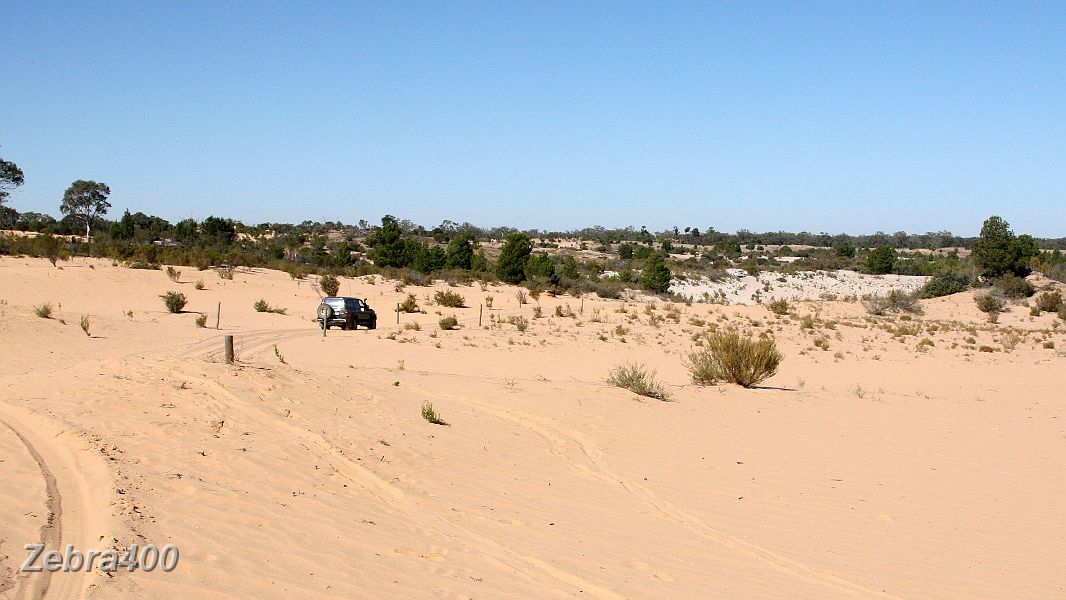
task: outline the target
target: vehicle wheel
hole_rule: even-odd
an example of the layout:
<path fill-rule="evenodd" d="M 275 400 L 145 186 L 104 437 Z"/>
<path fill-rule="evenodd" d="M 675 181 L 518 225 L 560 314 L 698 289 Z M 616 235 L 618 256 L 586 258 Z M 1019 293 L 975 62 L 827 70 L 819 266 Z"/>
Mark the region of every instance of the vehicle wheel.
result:
<path fill-rule="evenodd" d="M 372 330 L 376 329 L 376 320 L 372 321 L 370 321 L 367 326 L 368 329 Z"/>
<path fill-rule="evenodd" d="M 358 321 L 357 319 L 353 319 L 351 323 L 351 327 L 349 327 L 353 330 L 357 330 L 358 328 Z"/>

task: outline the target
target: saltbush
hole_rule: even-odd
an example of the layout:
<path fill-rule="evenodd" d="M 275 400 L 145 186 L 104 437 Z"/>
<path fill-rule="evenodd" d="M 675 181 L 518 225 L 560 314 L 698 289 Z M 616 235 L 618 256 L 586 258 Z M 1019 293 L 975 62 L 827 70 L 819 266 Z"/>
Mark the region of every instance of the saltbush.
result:
<path fill-rule="evenodd" d="M 320 278 L 319 284 L 326 296 L 335 296 L 339 293 L 340 284 L 339 280 L 334 275 L 325 275 Z"/>
<path fill-rule="evenodd" d="M 465 307 L 465 298 L 456 292 L 448 291 L 437 291 L 434 296 L 434 301 L 440 306 L 452 308 L 461 308 Z"/>
<path fill-rule="evenodd" d="M 655 371 L 649 369 L 643 364 L 625 362 L 614 367 L 611 371 L 607 380 L 607 384 L 627 389 L 641 396 L 664 400 L 669 399 L 669 394 L 663 385 L 655 380 Z"/>
<path fill-rule="evenodd" d="M 720 379 L 747 387 L 751 387 L 774 375 L 783 359 L 772 339 L 755 340 L 749 337 L 742 337 L 737 331 L 727 331 L 710 335 L 706 348 L 691 354 L 687 365 L 694 383 L 703 384 Z"/>
<path fill-rule="evenodd" d="M 180 313 L 185 306 L 187 302 L 185 295 L 179 292 L 170 291 L 160 297 L 164 300 L 164 303 L 169 312 L 174 313 Z"/>
<path fill-rule="evenodd" d="M 1035 307 L 1041 311 L 1050 312 L 1057 312 L 1062 306 L 1062 297 L 1060 292 L 1055 291 L 1053 292 L 1045 292 L 1036 297 L 1035 302 Z"/>
<path fill-rule="evenodd" d="M 970 281 L 969 277 L 956 273 L 943 273 L 933 277 L 920 288 L 918 292 L 918 297 L 925 299 L 939 297 L 962 292 L 969 289 Z"/>
<path fill-rule="evenodd" d="M 1020 300 L 1032 296 L 1035 290 L 1031 284 L 1024 278 L 1011 274 L 999 278 L 995 282 L 995 287 L 1001 291 L 1007 298 Z"/>
<path fill-rule="evenodd" d="M 988 313 L 996 313 L 1001 312 L 1006 305 L 1006 300 L 1000 292 L 992 290 L 975 294 L 974 298 L 978 308 L 983 312 Z"/>

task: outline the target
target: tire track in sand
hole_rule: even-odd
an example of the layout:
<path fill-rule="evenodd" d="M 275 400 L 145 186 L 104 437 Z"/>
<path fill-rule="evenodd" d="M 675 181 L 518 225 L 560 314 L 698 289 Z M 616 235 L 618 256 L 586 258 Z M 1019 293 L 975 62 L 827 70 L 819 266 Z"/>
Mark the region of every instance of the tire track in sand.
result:
<path fill-rule="evenodd" d="M 45 551 L 60 550 L 69 543 L 82 552 L 95 549 L 107 530 L 104 514 L 111 510 L 106 494 L 114 485 L 108 467 L 89 451 L 71 446 L 69 432 L 51 419 L 5 402 L 0 402 L 0 422 L 14 433 L 33 458 L 45 482 L 47 518 L 40 531 L 40 542 L 45 545 Z M 20 578 L 15 600 L 64 600 L 85 598 L 94 577 L 85 571 L 51 573 L 44 570 L 38 573 L 26 573 Z"/>
<path fill-rule="evenodd" d="M 544 439 L 552 453 L 574 468 L 612 485 L 619 485 L 630 494 L 647 504 L 664 516 L 681 524 L 702 537 L 720 545 L 748 556 L 787 574 L 859 597 L 868 598 L 873 597 L 895 600 L 903 599 L 883 591 L 871 589 L 834 574 L 820 571 L 797 560 L 712 527 L 696 516 L 659 497 L 648 486 L 624 479 L 603 465 L 594 455 L 598 453 L 582 433 L 562 427 L 550 419 L 537 417 L 515 410 L 511 410 L 477 398 L 443 393 L 421 387 L 413 387 L 415 391 L 434 398 L 456 401 L 527 429 Z M 566 451 L 571 444 L 578 448 L 586 464 L 573 460 Z"/>
<path fill-rule="evenodd" d="M 423 528 L 436 532 L 460 545 L 476 549 L 484 555 L 533 579 L 538 579 L 531 570 L 580 590 L 589 597 L 605 600 L 623 600 L 624 596 L 538 558 L 520 553 L 503 543 L 428 511 L 405 492 L 366 466 L 350 458 L 345 451 L 325 437 L 275 416 L 271 422 L 286 429 L 294 438 L 303 440 L 307 449 L 318 454 L 337 473 L 375 497 L 408 520 L 419 522 Z M 252 410 L 263 410 L 215 381 L 207 378 L 204 383 L 232 402 Z M 180 369 L 172 368 L 171 372 L 180 373 Z M 469 545 L 470 540 L 477 542 L 476 546 Z M 252 421 L 253 415 L 244 415 Z"/>

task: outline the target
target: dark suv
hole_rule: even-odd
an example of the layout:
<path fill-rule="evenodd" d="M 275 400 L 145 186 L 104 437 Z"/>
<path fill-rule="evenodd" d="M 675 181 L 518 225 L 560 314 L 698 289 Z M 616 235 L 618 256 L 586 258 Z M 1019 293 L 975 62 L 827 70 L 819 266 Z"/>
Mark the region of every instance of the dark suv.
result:
<path fill-rule="evenodd" d="M 324 297 L 317 310 L 317 319 L 320 329 L 324 325 L 326 329 L 333 325 L 338 325 L 343 329 L 356 329 L 360 324 L 369 329 L 376 329 L 377 316 L 375 311 L 368 306 L 365 300 L 351 297 Z"/>

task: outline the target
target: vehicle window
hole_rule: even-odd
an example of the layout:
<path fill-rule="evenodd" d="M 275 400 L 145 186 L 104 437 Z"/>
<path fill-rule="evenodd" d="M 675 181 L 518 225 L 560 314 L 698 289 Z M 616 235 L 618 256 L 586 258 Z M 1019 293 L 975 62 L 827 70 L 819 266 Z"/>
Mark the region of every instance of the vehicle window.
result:
<path fill-rule="evenodd" d="M 336 309 L 344 307 L 344 300 L 341 298 L 327 298 L 324 302 Z"/>

